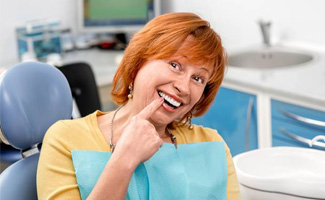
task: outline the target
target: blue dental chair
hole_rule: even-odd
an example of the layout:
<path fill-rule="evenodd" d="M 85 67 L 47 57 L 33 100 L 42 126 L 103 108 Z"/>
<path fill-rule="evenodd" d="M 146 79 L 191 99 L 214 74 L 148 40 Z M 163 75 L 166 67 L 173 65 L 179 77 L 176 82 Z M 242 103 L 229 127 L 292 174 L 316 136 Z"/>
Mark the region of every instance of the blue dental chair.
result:
<path fill-rule="evenodd" d="M 57 121 L 63 119 L 71 119 L 72 111 L 72 98 L 69 85 L 65 77 L 57 68 L 43 63 L 33 62 L 25 62 L 17 65 L 9 69 L 1 75 L 0 80 L 0 133 L 1 139 L 4 143 L 8 144 L 21 151 L 22 158 L 4 170 L 0 175 L 0 200 L 22 200 L 37 199 L 36 182 L 36 174 L 39 155 L 39 145 L 42 141 L 45 133 L 50 126 Z"/>

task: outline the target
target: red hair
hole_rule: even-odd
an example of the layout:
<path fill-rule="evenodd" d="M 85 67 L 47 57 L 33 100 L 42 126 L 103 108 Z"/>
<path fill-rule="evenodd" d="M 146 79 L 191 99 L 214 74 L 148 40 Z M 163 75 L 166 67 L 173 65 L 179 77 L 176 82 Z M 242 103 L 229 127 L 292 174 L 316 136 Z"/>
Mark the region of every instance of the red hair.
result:
<path fill-rule="evenodd" d="M 191 111 L 194 116 L 199 116 L 203 115 L 212 103 L 221 84 L 224 76 L 226 56 L 225 51 L 222 45 L 219 35 L 211 28 L 209 23 L 193 13 L 168 13 L 157 17 L 149 22 L 133 37 L 124 53 L 124 56 L 113 80 L 113 86 L 111 94 L 113 99 L 116 104 L 125 104 L 128 100 L 127 96 L 129 92 L 128 86 L 133 83 L 137 74 L 140 69 L 148 60 L 159 59 L 164 59 L 172 57 L 179 49 L 187 38 L 190 36 L 195 39 L 190 40 L 190 47 L 182 49 L 182 53 L 190 56 L 190 62 L 206 65 L 213 68 L 213 72 L 208 82 L 200 99 Z"/>

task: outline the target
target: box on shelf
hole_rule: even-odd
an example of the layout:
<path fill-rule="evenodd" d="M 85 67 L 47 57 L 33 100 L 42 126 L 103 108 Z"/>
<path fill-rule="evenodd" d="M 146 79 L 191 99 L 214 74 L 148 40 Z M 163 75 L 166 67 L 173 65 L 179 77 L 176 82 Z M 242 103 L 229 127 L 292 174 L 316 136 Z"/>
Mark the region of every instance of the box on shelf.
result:
<path fill-rule="evenodd" d="M 60 30 L 60 23 L 57 21 L 39 20 L 37 21 L 27 22 L 25 26 L 16 28 L 17 41 L 18 47 L 18 53 L 20 61 L 23 57 L 27 55 L 32 57 L 34 56 L 37 60 L 42 60 L 46 59 L 46 56 L 53 53 L 58 53 L 59 55 L 62 51 L 61 45 Z"/>

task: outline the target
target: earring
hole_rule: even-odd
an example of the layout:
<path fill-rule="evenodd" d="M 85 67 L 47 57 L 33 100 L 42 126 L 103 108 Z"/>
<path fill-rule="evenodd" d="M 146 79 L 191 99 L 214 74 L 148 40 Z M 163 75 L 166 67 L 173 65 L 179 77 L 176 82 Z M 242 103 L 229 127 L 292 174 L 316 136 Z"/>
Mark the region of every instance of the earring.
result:
<path fill-rule="evenodd" d="M 132 83 L 128 86 L 129 90 L 128 99 L 132 99 L 133 97 L 133 84 Z"/>
<path fill-rule="evenodd" d="M 192 113 L 191 111 L 187 117 L 187 121 L 189 124 L 188 129 L 192 130 L 193 129 L 192 120 Z"/>

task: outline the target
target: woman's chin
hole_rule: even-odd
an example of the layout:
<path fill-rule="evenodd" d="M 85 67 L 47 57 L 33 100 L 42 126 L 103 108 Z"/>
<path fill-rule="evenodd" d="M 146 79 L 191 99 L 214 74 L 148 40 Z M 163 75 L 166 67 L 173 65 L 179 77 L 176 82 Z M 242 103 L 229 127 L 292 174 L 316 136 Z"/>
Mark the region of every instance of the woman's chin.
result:
<path fill-rule="evenodd" d="M 161 113 L 155 113 L 155 115 L 154 115 L 150 118 L 151 122 L 152 123 L 156 126 L 166 126 L 175 120 L 177 119 L 173 117 L 173 118 L 170 117 L 165 115 L 161 115 Z"/>

